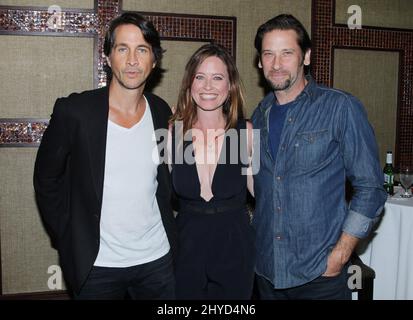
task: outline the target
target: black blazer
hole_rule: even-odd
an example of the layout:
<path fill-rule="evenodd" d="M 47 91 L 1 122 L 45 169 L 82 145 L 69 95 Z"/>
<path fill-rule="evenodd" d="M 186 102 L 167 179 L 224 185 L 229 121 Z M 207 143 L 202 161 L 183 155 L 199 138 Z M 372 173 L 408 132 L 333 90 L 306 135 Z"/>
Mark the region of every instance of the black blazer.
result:
<path fill-rule="evenodd" d="M 66 98 L 61 98 L 56 101 L 50 123 L 44 134 L 37 155 L 34 172 L 34 184 L 36 198 L 43 222 L 50 236 L 53 245 L 59 252 L 60 262 L 67 284 L 74 292 L 79 292 L 89 273 L 98 254 L 100 238 L 100 218 L 102 202 L 107 128 L 109 109 L 109 87 L 73 94 Z M 163 162 L 158 166 L 157 175 L 158 186 L 156 196 L 163 222 L 173 254 L 176 255 L 177 235 L 171 203 L 171 187 L 170 176 L 167 164 Z M 153 94 L 144 93 L 149 103 L 155 130 L 161 128 L 168 129 L 168 122 L 171 112 L 166 102 Z M 167 145 L 159 140 L 158 145 L 161 159 L 164 155 L 161 144 Z"/>

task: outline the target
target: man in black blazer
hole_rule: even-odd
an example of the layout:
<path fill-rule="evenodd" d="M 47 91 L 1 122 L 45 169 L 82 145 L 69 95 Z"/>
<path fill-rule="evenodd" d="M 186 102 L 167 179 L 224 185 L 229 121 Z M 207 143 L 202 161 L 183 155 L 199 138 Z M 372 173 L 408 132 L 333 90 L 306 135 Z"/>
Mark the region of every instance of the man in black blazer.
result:
<path fill-rule="evenodd" d="M 128 294 L 133 299 L 174 299 L 175 293 L 172 258 L 176 250 L 177 240 L 173 212 L 171 206 L 171 188 L 168 167 L 162 160 L 164 156 L 160 141 L 152 139 L 156 130 L 166 129 L 171 112 L 166 102 L 153 94 L 144 93 L 145 83 L 162 56 L 159 35 L 152 23 L 138 14 L 125 13 L 112 21 L 105 39 L 104 51 L 113 76 L 108 87 L 71 95 L 56 101 L 50 123 L 44 134 L 36 159 L 34 175 L 34 185 L 40 213 L 53 244 L 59 253 L 60 261 L 67 285 L 76 299 L 123 299 Z"/>

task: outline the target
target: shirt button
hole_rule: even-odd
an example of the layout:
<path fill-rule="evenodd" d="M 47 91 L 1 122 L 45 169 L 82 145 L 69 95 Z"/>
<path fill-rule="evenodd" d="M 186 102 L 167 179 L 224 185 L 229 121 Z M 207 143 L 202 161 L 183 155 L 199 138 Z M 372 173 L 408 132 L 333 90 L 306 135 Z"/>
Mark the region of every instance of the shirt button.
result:
<path fill-rule="evenodd" d="M 281 176 L 277 176 L 276 179 L 280 181 L 281 180 Z"/>
<path fill-rule="evenodd" d="M 292 117 L 288 118 L 288 122 L 290 123 L 294 120 L 291 118 Z"/>
<path fill-rule="evenodd" d="M 282 151 L 286 150 L 285 149 L 285 145 L 282 145 L 281 148 Z"/>
<path fill-rule="evenodd" d="M 279 235 L 278 235 L 276 236 L 275 237 L 276 240 L 280 240 L 283 238 Z"/>

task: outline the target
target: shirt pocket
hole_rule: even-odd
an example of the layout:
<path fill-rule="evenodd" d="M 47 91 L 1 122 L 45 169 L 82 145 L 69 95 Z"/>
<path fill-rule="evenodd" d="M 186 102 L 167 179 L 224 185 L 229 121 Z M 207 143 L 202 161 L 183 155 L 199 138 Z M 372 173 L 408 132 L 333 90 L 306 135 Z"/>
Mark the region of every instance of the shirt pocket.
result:
<path fill-rule="evenodd" d="M 329 131 L 325 129 L 315 131 L 311 131 L 297 133 L 296 140 L 294 144 L 295 154 L 295 167 L 306 171 L 317 167 L 323 163 L 327 157 L 327 152 L 330 139 L 329 135 Z"/>

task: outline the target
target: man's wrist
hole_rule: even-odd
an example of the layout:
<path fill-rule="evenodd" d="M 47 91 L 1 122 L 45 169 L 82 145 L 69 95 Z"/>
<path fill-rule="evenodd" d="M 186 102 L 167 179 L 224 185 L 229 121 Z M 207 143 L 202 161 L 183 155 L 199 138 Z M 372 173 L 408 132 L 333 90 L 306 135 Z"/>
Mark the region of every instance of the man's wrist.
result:
<path fill-rule="evenodd" d="M 340 238 L 333 250 L 334 251 L 336 252 L 337 256 L 343 265 L 349 260 L 351 256 L 353 251 L 358 243 L 359 239 L 350 235 L 346 233 L 343 233 Z"/>
<path fill-rule="evenodd" d="M 333 249 L 332 253 L 335 257 L 336 258 L 335 260 L 341 264 L 343 266 L 345 265 L 350 258 L 352 251 L 349 251 L 348 248 L 343 248 L 343 246 L 337 246 Z"/>

